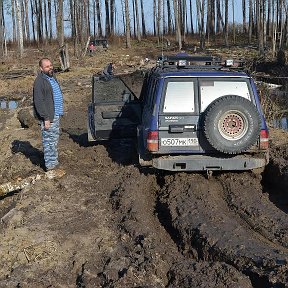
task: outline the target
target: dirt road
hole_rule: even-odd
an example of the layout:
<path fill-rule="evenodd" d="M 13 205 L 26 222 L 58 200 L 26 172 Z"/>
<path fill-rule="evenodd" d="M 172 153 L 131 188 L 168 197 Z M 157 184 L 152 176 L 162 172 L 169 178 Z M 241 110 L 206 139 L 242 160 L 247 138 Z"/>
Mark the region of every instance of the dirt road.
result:
<path fill-rule="evenodd" d="M 251 172 L 239 173 L 218 173 L 208 180 L 205 174 L 189 173 L 169 173 L 158 171 L 141 170 L 138 166 L 134 140 L 113 141 L 91 145 L 86 142 L 86 126 L 87 106 L 91 96 L 91 72 L 88 73 L 59 75 L 65 98 L 65 115 L 62 121 L 62 132 L 59 149 L 61 163 L 67 174 L 61 178 L 37 180 L 34 184 L 0 199 L 1 236 L 0 247 L 0 287 L 230 287 L 288 287 L 288 214 L 288 171 L 287 167 L 288 148 L 287 133 L 279 130 L 271 130 L 271 162 L 261 176 Z M 28 97 L 17 110 L 1 111 L 0 184 L 37 174 L 43 174 L 43 159 L 39 127 L 30 123 L 28 128 L 22 129 L 17 117 L 18 112 L 32 104 Z M 139 82 L 132 77 L 127 78 L 137 94 L 139 90 Z"/>

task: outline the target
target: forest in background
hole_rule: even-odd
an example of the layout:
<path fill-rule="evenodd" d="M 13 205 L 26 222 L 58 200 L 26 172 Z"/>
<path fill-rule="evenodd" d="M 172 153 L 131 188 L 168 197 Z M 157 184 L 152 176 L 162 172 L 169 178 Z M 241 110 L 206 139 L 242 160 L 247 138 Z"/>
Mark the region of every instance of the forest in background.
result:
<path fill-rule="evenodd" d="M 87 40 L 89 36 L 97 38 L 112 38 L 119 35 L 125 36 L 126 48 L 131 47 L 131 40 L 141 41 L 150 36 L 158 37 L 158 42 L 169 39 L 175 41 L 180 51 L 192 36 L 201 50 L 212 44 L 227 46 L 240 44 L 257 45 L 259 54 L 263 55 L 266 49 L 271 49 L 274 55 L 279 50 L 284 50 L 288 43 L 288 0 L 151 0 L 151 10 L 149 14 L 145 11 L 144 6 L 150 3 L 146 0 L 33 0 L 0 0 L 0 56 L 5 57 L 10 44 L 16 44 L 21 58 L 25 45 L 34 44 L 40 46 L 56 40 L 60 48 L 65 44 L 65 38 L 73 41 L 75 55 L 80 55 L 87 44 Z M 11 34 L 11 38 L 6 37 L 8 29 Z"/>

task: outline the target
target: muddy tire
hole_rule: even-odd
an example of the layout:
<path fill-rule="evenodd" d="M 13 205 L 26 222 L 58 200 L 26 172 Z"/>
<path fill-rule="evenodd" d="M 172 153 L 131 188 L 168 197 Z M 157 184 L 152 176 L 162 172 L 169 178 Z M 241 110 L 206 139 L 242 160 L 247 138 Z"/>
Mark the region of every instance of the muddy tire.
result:
<path fill-rule="evenodd" d="M 257 141 L 261 127 L 261 119 L 258 111 L 251 101 L 239 96 L 233 95 L 229 95 L 217 99 L 210 104 L 205 112 L 204 121 L 204 133 L 211 146 L 218 151 L 228 154 L 237 154 L 248 150 Z"/>

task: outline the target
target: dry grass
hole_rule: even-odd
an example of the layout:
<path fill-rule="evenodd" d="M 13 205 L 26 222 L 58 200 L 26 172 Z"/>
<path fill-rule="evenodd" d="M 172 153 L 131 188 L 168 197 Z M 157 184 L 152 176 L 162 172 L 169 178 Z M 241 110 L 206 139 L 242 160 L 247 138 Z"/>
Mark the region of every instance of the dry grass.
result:
<path fill-rule="evenodd" d="M 278 93 L 274 90 L 268 89 L 269 88 L 263 85 L 258 86 L 259 91 L 260 99 L 262 107 L 265 117 L 268 122 L 268 123 L 272 124 L 275 119 L 280 119 L 286 115 L 287 115 L 288 111 L 288 105 L 287 100 L 285 94 Z"/>

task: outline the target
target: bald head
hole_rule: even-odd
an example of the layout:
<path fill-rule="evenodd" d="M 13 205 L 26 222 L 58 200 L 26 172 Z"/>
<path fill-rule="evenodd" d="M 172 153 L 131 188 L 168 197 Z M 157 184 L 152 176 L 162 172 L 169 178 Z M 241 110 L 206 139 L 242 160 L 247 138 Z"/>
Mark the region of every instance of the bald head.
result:
<path fill-rule="evenodd" d="M 39 62 L 39 66 L 41 71 L 48 76 L 51 77 L 53 76 L 53 65 L 50 59 L 48 58 L 42 58 Z"/>

